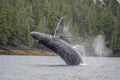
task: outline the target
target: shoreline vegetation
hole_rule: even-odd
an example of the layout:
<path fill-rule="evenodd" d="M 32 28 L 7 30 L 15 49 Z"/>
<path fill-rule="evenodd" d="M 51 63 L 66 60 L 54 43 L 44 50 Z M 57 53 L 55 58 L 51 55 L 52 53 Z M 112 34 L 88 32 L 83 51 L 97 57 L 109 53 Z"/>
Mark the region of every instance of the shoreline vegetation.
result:
<path fill-rule="evenodd" d="M 33 55 L 46 56 L 55 56 L 56 54 L 52 51 L 48 49 L 43 47 L 44 48 L 30 47 L 21 45 L 23 46 L 10 46 L 6 45 L 8 46 L 0 46 L 0 55 Z"/>
<path fill-rule="evenodd" d="M 51 50 L 43 46 L 41 47 L 30 47 L 22 45 L 20 46 L 9 46 L 11 45 L 1 46 L 0 44 L 0 55 L 30 55 L 43 56 L 56 56 L 57 54 Z M 107 57 L 120 57 L 120 51 L 118 50 L 119 51 L 115 51 L 110 55 Z M 87 56 L 95 56 L 93 55 L 84 55 Z"/>
<path fill-rule="evenodd" d="M 8 51 L 4 50 L 0 50 L 0 55 L 33 55 L 46 56 L 55 56 L 56 54 L 55 53 L 51 51 L 37 50 L 10 50 Z"/>

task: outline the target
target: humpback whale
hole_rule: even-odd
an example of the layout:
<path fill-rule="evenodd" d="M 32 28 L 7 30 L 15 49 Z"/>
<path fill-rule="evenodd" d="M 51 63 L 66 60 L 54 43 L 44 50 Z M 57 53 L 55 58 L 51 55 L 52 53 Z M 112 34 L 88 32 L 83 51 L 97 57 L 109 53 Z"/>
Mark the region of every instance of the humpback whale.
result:
<path fill-rule="evenodd" d="M 63 29 L 64 25 L 65 17 L 62 17 L 59 21 L 55 30 L 55 32 L 54 36 L 47 34 L 36 32 L 34 32 L 34 31 L 29 34 L 33 37 L 32 38 L 38 41 L 38 43 L 42 44 L 54 51 L 54 52 L 64 60 L 67 65 L 80 65 L 78 64 L 83 63 L 82 59 L 78 52 L 69 44 L 61 39 L 60 39 L 62 32 L 63 34 Z"/>

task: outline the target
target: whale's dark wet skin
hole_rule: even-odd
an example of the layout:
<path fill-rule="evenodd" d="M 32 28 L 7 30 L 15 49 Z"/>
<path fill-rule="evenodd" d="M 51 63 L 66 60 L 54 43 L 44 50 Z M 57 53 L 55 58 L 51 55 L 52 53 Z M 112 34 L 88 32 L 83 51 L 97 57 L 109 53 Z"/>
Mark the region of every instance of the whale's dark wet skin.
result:
<path fill-rule="evenodd" d="M 52 50 L 57 54 L 64 60 L 67 65 L 79 65 L 80 63 L 84 63 L 83 62 L 80 56 L 76 50 L 70 45 L 66 42 L 60 39 L 60 37 L 63 31 L 64 21 L 65 17 L 62 17 L 58 23 L 57 28 L 56 28 L 54 36 L 42 33 L 36 32 L 31 32 L 31 37 L 32 35 L 33 39 L 37 40 L 38 42 L 39 43 L 44 45 Z"/>

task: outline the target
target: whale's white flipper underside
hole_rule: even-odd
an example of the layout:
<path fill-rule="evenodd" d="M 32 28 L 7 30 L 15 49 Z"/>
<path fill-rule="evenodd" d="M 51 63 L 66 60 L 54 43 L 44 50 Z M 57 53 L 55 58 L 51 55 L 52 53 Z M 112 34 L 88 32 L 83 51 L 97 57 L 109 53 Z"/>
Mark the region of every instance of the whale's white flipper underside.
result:
<path fill-rule="evenodd" d="M 55 30 L 55 32 L 54 37 L 58 39 L 59 38 L 60 38 L 62 33 L 63 33 L 64 24 L 65 20 L 65 16 L 63 17 L 59 20 L 59 21 Z"/>

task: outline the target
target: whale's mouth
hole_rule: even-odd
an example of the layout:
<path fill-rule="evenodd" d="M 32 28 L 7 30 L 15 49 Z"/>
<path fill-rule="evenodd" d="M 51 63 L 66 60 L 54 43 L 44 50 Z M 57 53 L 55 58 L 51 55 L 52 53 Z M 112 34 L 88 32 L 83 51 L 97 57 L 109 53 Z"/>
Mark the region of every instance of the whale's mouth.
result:
<path fill-rule="evenodd" d="M 40 33 L 36 32 L 30 32 L 30 34 L 35 41 L 38 42 L 40 40 L 42 40 L 42 36 L 41 38 Z"/>
<path fill-rule="evenodd" d="M 37 39 L 36 34 L 36 32 L 30 32 L 30 34 L 32 37 L 32 38 L 36 40 Z"/>
<path fill-rule="evenodd" d="M 36 42 L 43 41 L 45 39 L 44 34 L 37 32 L 33 32 L 35 31 L 31 32 L 30 33 L 30 34 L 32 37 Z"/>
<path fill-rule="evenodd" d="M 30 35 L 33 36 L 39 33 L 37 32 L 32 31 L 31 33 L 30 31 Z"/>

